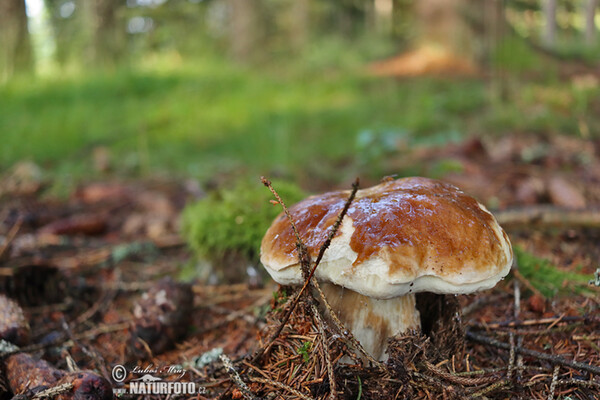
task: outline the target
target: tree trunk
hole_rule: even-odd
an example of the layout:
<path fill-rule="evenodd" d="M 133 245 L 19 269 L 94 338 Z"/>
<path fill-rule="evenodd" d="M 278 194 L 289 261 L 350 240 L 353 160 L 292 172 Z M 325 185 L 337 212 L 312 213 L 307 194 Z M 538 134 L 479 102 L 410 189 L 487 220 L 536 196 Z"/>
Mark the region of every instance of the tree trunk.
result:
<path fill-rule="evenodd" d="M 489 0 L 484 3 L 483 17 L 485 42 L 481 57 L 487 61 L 490 69 L 490 94 L 493 102 L 500 100 L 506 100 L 508 96 L 508 76 L 505 70 L 499 65 L 492 61 L 493 52 L 497 50 L 506 36 L 507 30 L 504 3 L 504 0 Z"/>
<path fill-rule="evenodd" d="M 377 31 L 384 33 L 390 33 L 392 30 L 392 22 L 393 18 L 394 4 L 393 0 L 375 0 L 374 3 L 375 25 Z"/>
<path fill-rule="evenodd" d="M 545 26 L 543 34 L 542 40 L 545 45 L 549 47 L 553 47 L 555 43 L 556 30 L 557 28 L 556 22 L 556 18 L 557 0 L 542 0 L 543 2 L 542 6 L 545 22 Z"/>
<path fill-rule="evenodd" d="M 293 0 L 291 7 L 292 18 L 291 19 L 291 42 L 293 47 L 296 52 L 302 51 L 308 42 L 309 30 L 309 8 L 310 10 L 309 0 Z"/>
<path fill-rule="evenodd" d="M 594 45 L 596 41 L 596 29 L 595 18 L 596 10 L 598 6 L 598 0 L 587 0 L 585 10 L 585 34 L 586 42 L 590 45 Z"/>
<path fill-rule="evenodd" d="M 91 2 L 92 6 L 91 10 L 93 19 L 92 24 L 92 53 L 91 58 L 94 65 L 107 66 L 114 66 L 119 60 L 122 53 L 124 38 L 124 27 L 119 26 L 119 22 L 117 19 L 117 11 L 122 2 L 119 0 L 96 0 Z"/>
<path fill-rule="evenodd" d="M 27 22 L 27 18 L 25 4 L 25 0 L 0 0 L 0 82 L 5 81 L 17 73 L 30 73 L 33 69 L 33 62 L 32 51 Z"/>
<path fill-rule="evenodd" d="M 256 5 L 255 0 L 229 0 L 230 22 L 230 49 L 233 59 L 242 63 L 250 61 L 255 55 L 255 50 L 257 42 L 257 20 Z"/>
<path fill-rule="evenodd" d="M 447 50 L 453 53 L 473 58 L 474 51 L 475 47 L 473 34 L 462 12 L 468 12 L 466 0 L 420 0 L 415 3 L 416 19 L 419 24 L 419 37 L 422 44 L 433 45 Z"/>

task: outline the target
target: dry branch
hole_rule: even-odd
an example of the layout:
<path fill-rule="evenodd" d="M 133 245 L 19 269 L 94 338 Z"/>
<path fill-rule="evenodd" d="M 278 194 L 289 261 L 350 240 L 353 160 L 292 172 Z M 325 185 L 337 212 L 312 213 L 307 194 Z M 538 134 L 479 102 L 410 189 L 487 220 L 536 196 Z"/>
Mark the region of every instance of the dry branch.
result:
<path fill-rule="evenodd" d="M 552 206 L 539 205 L 498 211 L 496 210 L 494 214 L 499 224 L 506 228 L 521 227 L 531 227 L 531 225 L 548 228 L 557 227 L 564 227 L 596 228 L 600 227 L 600 209 L 586 209 L 578 210 L 568 209 Z"/>
<path fill-rule="evenodd" d="M 547 354 L 521 347 L 515 346 L 515 352 L 550 362 L 556 365 L 562 365 L 570 368 L 582 370 L 598 375 L 600 375 L 600 367 L 595 366 L 575 361 L 571 361 L 559 356 Z M 511 345 L 476 333 L 467 330 L 466 337 L 472 340 L 480 343 L 489 345 L 510 351 Z"/>
<path fill-rule="evenodd" d="M 300 291 L 295 295 L 290 306 L 287 311 L 278 328 L 274 333 L 265 346 L 260 349 L 252 359 L 252 363 L 255 363 L 261 359 L 265 352 L 269 350 L 275 340 L 280 334 L 306 289 L 309 285 L 314 274 L 325 251 L 330 244 L 331 240 L 336 233 L 358 189 L 359 182 L 358 177 L 352 186 L 352 190 L 343 208 L 333 226 L 326 241 L 321 247 L 316 261 L 308 274 L 306 272 L 311 264 L 311 257 L 306 247 L 303 243 L 293 221 L 289 211 L 280 197 L 272 186 L 270 181 L 263 177 L 260 178 L 263 184 L 268 187 L 282 207 L 291 224 L 297 239 L 298 256 L 305 280 L 304 284 Z"/>

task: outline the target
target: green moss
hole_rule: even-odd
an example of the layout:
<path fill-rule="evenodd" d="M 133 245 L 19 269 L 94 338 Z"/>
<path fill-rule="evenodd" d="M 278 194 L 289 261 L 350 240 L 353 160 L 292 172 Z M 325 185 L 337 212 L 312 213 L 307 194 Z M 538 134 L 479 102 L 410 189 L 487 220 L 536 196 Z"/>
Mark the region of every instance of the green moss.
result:
<path fill-rule="evenodd" d="M 252 185 L 244 182 L 237 183 L 233 188 L 223 189 L 212 193 L 203 199 L 186 207 L 182 215 L 182 233 L 189 244 L 200 256 L 215 260 L 228 252 L 234 252 L 245 257 L 252 262 L 258 262 L 260 245 L 263 236 L 273 220 L 281 211 L 281 207 L 270 202 L 273 198 L 272 193 L 258 181 Z M 300 188 L 293 184 L 274 180 L 273 185 L 288 207 L 304 198 L 305 194 Z"/>
<path fill-rule="evenodd" d="M 514 246 L 513 250 L 517 259 L 520 273 L 536 288 L 546 297 L 551 297 L 557 294 L 572 292 L 581 293 L 589 290 L 588 283 L 592 276 L 569 271 L 561 270 L 545 259 L 537 257 L 518 246 Z"/>

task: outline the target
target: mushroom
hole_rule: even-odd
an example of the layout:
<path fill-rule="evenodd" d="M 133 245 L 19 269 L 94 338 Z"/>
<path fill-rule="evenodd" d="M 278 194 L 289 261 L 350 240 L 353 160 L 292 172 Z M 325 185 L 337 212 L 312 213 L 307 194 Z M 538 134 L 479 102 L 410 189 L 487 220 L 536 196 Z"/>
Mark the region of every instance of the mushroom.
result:
<path fill-rule="evenodd" d="M 345 325 L 375 359 L 385 360 L 386 338 L 411 330 L 420 330 L 420 316 L 416 308 L 415 293 L 462 294 L 491 288 L 508 273 L 511 267 L 513 255 L 509 239 L 490 212 L 473 198 L 451 184 L 426 178 L 415 177 L 389 181 L 357 192 L 355 198 L 315 273 L 331 306 Z M 293 206 L 289 210 L 303 241 L 314 260 L 347 199 L 349 191 L 338 191 L 310 197 Z M 299 285 L 303 283 L 294 234 L 285 216 L 281 213 L 273 222 L 263 238 L 261 246 L 261 261 L 274 280 L 283 285 Z"/>

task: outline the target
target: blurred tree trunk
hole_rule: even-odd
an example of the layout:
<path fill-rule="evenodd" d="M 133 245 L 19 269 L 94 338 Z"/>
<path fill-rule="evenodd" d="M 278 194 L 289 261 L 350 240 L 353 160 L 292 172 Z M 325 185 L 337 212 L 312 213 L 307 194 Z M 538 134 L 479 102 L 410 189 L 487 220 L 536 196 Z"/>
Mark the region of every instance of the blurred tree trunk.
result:
<path fill-rule="evenodd" d="M 596 28 L 595 19 L 596 10 L 598 6 L 598 0 L 587 0 L 585 10 L 585 34 L 586 42 L 590 45 L 595 44 L 597 32 Z"/>
<path fill-rule="evenodd" d="M 490 81 L 490 93 L 492 101 L 505 100 L 508 98 L 508 75 L 503 68 L 492 60 L 494 52 L 498 51 L 502 42 L 506 38 L 507 30 L 504 0 L 491 0 L 483 2 L 483 9 L 484 18 L 482 20 L 484 24 L 484 45 L 482 50 L 482 54 L 487 62 L 491 78 Z"/>
<path fill-rule="evenodd" d="M 309 0 L 292 0 L 291 12 L 292 16 L 291 21 L 291 40 L 293 48 L 298 52 L 303 50 L 308 41 L 309 31 L 309 13 L 310 7 Z"/>
<path fill-rule="evenodd" d="M 542 40 L 545 45 L 549 47 L 553 47 L 555 42 L 556 30 L 556 18 L 557 0 L 542 0 L 542 8 L 545 22 L 545 26 L 543 34 Z"/>
<path fill-rule="evenodd" d="M 45 5 L 48 12 L 56 47 L 54 56 L 59 65 L 64 66 L 72 62 L 79 64 L 90 60 L 86 51 L 89 46 L 91 34 L 91 20 L 88 15 L 85 15 L 85 0 L 74 0 L 70 3 L 63 0 L 45 0 Z"/>
<path fill-rule="evenodd" d="M 462 56 L 475 62 L 480 63 L 488 61 L 493 51 L 504 38 L 507 32 L 506 27 L 505 5 L 503 0 L 420 0 L 415 3 L 415 19 L 418 23 L 418 40 L 421 45 L 427 44 L 437 46 L 453 54 Z"/>
<path fill-rule="evenodd" d="M 455 54 L 459 54 L 469 56 L 473 54 L 472 34 L 466 20 L 461 12 L 466 9 L 467 0 L 420 0 L 415 3 L 416 19 L 419 25 L 418 29 L 420 42 L 430 45 L 434 45 L 449 50 Z M 468 18 L 474 18 L 474 15 Z"/>
<path fill-rule="evenodd" d="M 258 17 L 256 9 L 257 5 L 255 0 L 229 0 L 230 20 L 230 49 L 232 57 L 237 61 L 242 63 L 250 61 L 255 55 L 255 51 L 258 37 L 257 32 L 257 23 Z"/>
<path fill-rule="evenodd" d="M 120 59 L 124 42 L 124 27 L 119 26 L 119 22 L 117 18 L 117 11 L 122 2 L 121 0 L 87 0 L 84 5 L 84 14 L 89 15 L 90 19 L 92 34 L 92 50 L 91 59 L 94 65 L 107 66 L 115 66 Z"/>
<path fill-rule="evenodd" d="M 412 35 L 412 25 L 415 18 L 415 12 L 413 4 L 411 0 L 393 0 L 392 23 L 392 36 L 397 41 L 407 41 Z"/>
<path fill-rule="evenodd" d="M 27 22 L 27 18 L 25 4 L 25 0 L 0 0 L 0 81 L 6 81 L 12 76 L 18 73 L 30 73 L 33 69 L 33 60 L 32 51 Z"/>
<path fill-rule="evenodd" d="M 377 31 L 384 33 L 392 33 L 392 25 L 394 9 L 394 0 L 374 0 L 374 9 L 375 27 Z"/>

